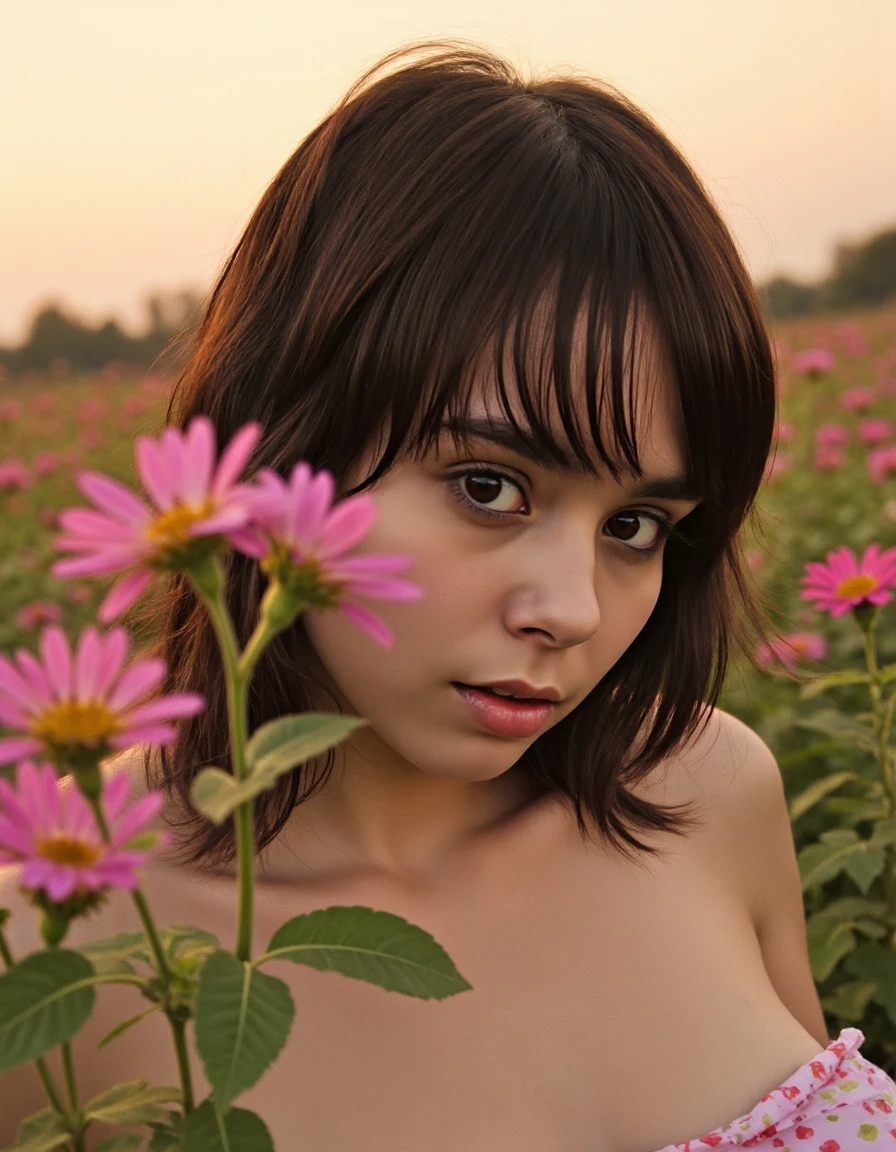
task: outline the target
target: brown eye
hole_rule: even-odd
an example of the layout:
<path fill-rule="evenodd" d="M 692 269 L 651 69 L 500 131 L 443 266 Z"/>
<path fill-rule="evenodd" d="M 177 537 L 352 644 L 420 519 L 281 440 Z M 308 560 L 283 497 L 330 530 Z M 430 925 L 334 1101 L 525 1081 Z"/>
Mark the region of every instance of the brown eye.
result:
<path fill-rule="evenodd" d="M 521 487 L 515 480 L 501 473 L 479 469 L 458 474 L 448 480 L 448 486 L 455 499 L 463 506 L 475 514 L 492 517 L 505 517 L 520 514 L 512 507 L 524 494 Z"/>
<path fill-rule="evenodd" d="M 668 534 L 670 526 L 666 521 L 652 514 L 644 512 L 618 513 L 608 521 L 607 528 L 613 538 L 621 541 L 634 551 L 649 554 L 658 550 Z"/>

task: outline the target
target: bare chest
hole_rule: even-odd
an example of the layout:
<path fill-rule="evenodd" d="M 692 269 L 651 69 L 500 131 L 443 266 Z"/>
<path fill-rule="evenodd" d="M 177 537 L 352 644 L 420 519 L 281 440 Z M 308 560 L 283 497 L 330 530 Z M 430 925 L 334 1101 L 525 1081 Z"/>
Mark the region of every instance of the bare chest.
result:
<path fill-rule="evenodd" d="M 265 1078 L 236 1102 L 263 1115 L 281 1152 L 630 1152 L 656 1152 L 670 1143 L 698 1137 L 752 1109 L 758 1099 L 819 1050 L 816 1042 L 783 1006 L 766 976 L 752 924 L 720 861 L 709 861 L 695 844 L 674 844 L 667 859 L 639 868 L 584 846 L 492 857 L 490 868 L 415 892 L 367 883 L 259 887 L 255 944 L 259 952 L 282 921 L 332 904 L 360 904 L 393 912 L 428 930 L 447 951 L 473 989 L 440 1002 L 409 998 L 339 976 L 280 962 L 267 969 L 288 983 L 297 1011 L 288 1045 Z M 153 904 L 161 921 L 208 925 L 229 947 L 233 934 L 232 883 L 180 874 L 153 876 Z M 103 1050 L 110 1082 L 127 1073 L 174 1083 L 165 1028 L 152 1019 Z"/>

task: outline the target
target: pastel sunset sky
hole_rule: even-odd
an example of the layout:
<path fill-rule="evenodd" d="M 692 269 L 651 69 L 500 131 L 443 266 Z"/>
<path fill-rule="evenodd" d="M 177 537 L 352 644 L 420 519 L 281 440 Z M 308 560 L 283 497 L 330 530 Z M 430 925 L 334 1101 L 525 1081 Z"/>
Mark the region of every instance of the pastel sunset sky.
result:
<path fill-rule="evenodd" d="M 834 243 L 896 224 L 896 0 L 435 0 L 47 0 L 31 0 L 4 7 L 0 110 L 3 175 L 0 184 L 0 343 L 18 343 L 36 306 L 53 299 L 91 322 L 114 313 L 130 326 L 142 321 L 141 296 L 150 289 L 208 288 L 263 191 L 283 161 L 364 69 L 388 50 L 424 37 L 462 37 L 493 48 L 530 74 L 568 66 L 614 83 L 656 119 L 691 160 L 723 211 L 757 280 L 779 271 L 811 278 L 826 271 Z"/>

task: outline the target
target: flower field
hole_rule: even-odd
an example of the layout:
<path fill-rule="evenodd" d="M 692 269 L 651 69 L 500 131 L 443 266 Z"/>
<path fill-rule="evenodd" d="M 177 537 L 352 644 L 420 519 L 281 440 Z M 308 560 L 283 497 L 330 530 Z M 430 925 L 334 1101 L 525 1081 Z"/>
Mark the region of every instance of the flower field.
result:
<path fill-rule="evenodd" d="M 841 1027 L 858 1026 L 866 1033 L 865 1055 L 892 1075 L 896 1069 L 896 812 L 890 800 L 896 784 L 891 731 L 896 691 L 896 600 L 888 590 L 896 581 L 896 305 L 862 316 L 792 321 L 775 329 L 782 392 L 775 451 L 759 503 L 759 530 L 745 540 L 748 561 L 784 641 L 756 650 L 759 669 L 737 660 L 731 669 L 721 704 L 761 733 L 782 766 L 803 880 L 812 966 L 832 1035 Z M 160 430 L 169 381 L 157 375 L 135 378 L 113 366 L 90 377 L 64 376 L 0 382 L 0 654 L 36 650 L 38 633 L 48 624 L 58 624 L 73 643 L 92 624 L 113 580 L 53 578 L 59 511 L 84 503 L 73 477 L 76 469 L 97 470 L 135 487 L 134 438 Z"/>

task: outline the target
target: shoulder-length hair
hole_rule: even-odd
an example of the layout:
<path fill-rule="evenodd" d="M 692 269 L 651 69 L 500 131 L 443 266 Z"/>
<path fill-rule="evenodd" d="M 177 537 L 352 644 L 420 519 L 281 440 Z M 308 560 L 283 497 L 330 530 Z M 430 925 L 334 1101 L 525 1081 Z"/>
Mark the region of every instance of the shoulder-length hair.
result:
<path fill-rule="evenodd" d="M 689 474 L 704 500 L 679 526 L 686 538 L 666 544 L 660 597 L 644 629 L 583 703 L 528 748 L 517 764 L 543 789 L 569 798 L 582 835 L 596 831 L 629 858 L 658 851 L 635 837 L 637 830 L 682 834 L 696 822 L 686 808 L 655 805 L 628 790 L 701 729 L 721 691 L 732 640 L 743 646 L 770 626 L 742 557 L 741 532 L 763 477 L 775 416 L 774 362 L 753 286 L 728 231 L 695 173 L 658 127 L 617 90 L 592 78 L 567 73 L 528 80 L 491 52 L 461 40 L 425 41 L 388 54 L 366 73 L 287 161 L 264 194 L 214 288 L 188 361 L 173 390 L 166 420 L 182 430 L 197 413 L 211 417 L 222 444 L 251 419 L 265 427 L 252 461 L 287 475 L 299 459 L 333 473 L 340 496 L 368 489 L 399 459 L 431 448 L 443 418 L 465 414 L 472 365 L 492 348 L 499 380 L 508 343 L 531 444 L 547 459 L 563 457 L 546 423 L 547 394 L 557 403 L 573 454 L 594 473 L 593 452 L 610 473 L 640 471 L 635 437 L 624 403 L 632 372 L 627 326 L 642 310 L 668 354 L 680 404 Z M 186 859 L 213 863 L 233 857 L 233 829 L 211 826 L 189 805 L 190 782 L 203 765 L 230 768 L 224 688 L 215 638 L 205 608 L 179 573 L 151 607 L 157 654 L 168 663 L 163 692 L 201 691 L 206 711 L 183 724 L 174 747 L 160 750 L 159 779 L 184 815 Z M 251 686 L 249 730 L 281 714 L 315 710 L 325 703 L 311 674 L 310 643 L 301 618 L 266 649 Z M 266 846 L 333 768 L 332 750 L 323 763 L 301 765 L 255 805 L 257 847 Z M 263 589 L 257 564 L 233 553 L 227 557 L 227 602 L 242 644 L 252 634 Z M 589 428 L 582 434 L 573 417 L 572 337 L 575 319 L 587 315 L 586 381 L 604 380 L 588 392 Z M 551 292 L 548 372 L 533 377 L 531 321 L 548 287 Z M 341 483 L 385 427 L 380 459 L 365 481 L 346 491 Z"/>

